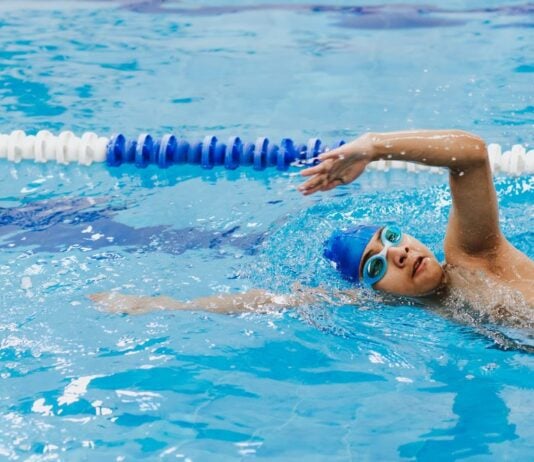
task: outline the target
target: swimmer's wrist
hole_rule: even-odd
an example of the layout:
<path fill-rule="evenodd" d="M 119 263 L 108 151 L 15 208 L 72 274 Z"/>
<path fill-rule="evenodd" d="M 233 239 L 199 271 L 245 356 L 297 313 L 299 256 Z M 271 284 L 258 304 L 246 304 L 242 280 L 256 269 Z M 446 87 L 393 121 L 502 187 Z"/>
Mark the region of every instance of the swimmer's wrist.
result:
<path fill-rule="evenodd" d="M 382 134 L 373 132 L 369 132 L 363 135 L 365 146 L 364 150 L 368 157 L 368 163 L 380 160 L 381 156 L 380 149 L 382 142 Z"/>

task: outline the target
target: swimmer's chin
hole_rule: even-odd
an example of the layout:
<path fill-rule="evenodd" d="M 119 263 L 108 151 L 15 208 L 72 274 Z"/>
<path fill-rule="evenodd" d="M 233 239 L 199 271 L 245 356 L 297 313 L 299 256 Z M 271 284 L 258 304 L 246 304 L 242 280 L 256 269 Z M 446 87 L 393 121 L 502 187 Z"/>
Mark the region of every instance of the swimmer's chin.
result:
<path fill-rule="evenodd" d="M 427 291 L 425 291 L 415 297 L 423 299 L 441 299 L 445 298 L 448 294 L 449 290 L 449 278 L 446 271 L 445 271 L 444 267 L 441 267 L 441 275 L 435 284 L 434 287 Z"/>
<path fill-rule="evenodd" d="M 406 286 L 402 287 L 400 291 L 392 290 L 388 286 L 387 284 L 377 284 L 374 289 L 384 295 L 389 295 L 395 297 L 404 297 L 412 299 L 419 299 L 423 300 L 427 299 L 442 299 L 448 293 L 449 279 L 444 267 L 437 262 L 436 263 L 436 268 L 434 268 L 435 276 L 432 276 L 431 279 L 414 286 L 407 288 Z"/>

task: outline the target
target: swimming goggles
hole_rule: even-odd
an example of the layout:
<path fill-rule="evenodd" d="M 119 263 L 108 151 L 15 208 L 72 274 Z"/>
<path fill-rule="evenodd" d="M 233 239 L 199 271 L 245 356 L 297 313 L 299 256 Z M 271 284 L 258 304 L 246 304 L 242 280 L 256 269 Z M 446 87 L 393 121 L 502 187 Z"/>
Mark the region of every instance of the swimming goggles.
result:
<path fill-rule="evenodd" d="M 377 254 L 372 256 L 365 262 L 362 273 L 364 283 L 371 286 L 381 280 L 387 272 L 388 265 L 387 260 L 387 253 L 389 248 L 398 246 L 401 242 L 403 238 L 403 234 L 399 227 L 393 225 L 389 226 L 385 226 L 380 233 L 380 238 L 384 248 Z"/>

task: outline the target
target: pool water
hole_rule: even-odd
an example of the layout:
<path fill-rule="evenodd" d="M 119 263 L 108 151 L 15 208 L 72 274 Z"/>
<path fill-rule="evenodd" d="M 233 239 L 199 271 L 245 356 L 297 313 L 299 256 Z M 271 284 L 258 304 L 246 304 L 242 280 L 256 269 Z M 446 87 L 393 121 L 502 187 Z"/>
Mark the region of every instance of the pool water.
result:
<path fill-rule="evenodd" d="M 86 295 L 111 290 L 140 295 L 167 295 L 181 300 L 259 287 L 284 294 L 296 284 L 334 290 L 347 287 L 322 257 L 322 243 L 333 228 L 360 221 L 395 222 L 427 244 L 440 257 L 450 203 L 446 175 L 370 172 L 353 184 L 304 199 L 294 188 L 300 183 L 296 171 L 204 170 L 192 165 L 147 169 L 2 163 L 0 171 L 0 376 L 0 460 L 305 460 L 309 461 L 392 460 L 529 460 L 533 451 L 534 357 L 523 349 L 534 344 L 532 331 L 494 328 L 511 340 L 500 344 L 473 325 L 460 324 L 418 307 L 388 307 L 369 295 L 357 306 L 306 305 L 283 313 L 228 316 L 197 312 L 160 312 L 139 316 L 116 315 L 97 310 Z M 446 6 L 414 2 L 400 6 L 371 0 L 364 11 L 340 0 L 312 6 L 301 0 L 268 5 L 251 1 L 185 2 L 25 2 L 0 5 L 0 132 L 50 130 L 96 131 L 99 135 L 173 132 L 194 139 L 206 135 L 305 139 L 318 135 L 326 141 L 349 139 L 365 131 L 447 127 L 471 130 L 504 147 L 531 142 L 533 118 L 532 82 L 532 7 L 509 1 L 448 2 Z M 503 232 L 517 248 L 534 258 L 534 182 L 532 176 L 495 177 Z"/>

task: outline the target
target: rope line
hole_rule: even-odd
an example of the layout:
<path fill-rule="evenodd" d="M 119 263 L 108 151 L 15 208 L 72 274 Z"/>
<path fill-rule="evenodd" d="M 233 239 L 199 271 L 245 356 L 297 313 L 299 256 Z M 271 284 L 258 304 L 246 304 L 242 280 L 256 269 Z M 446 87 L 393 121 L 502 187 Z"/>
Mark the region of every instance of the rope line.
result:
<path fill-rule="evenodd" d="M 303 144 L 298 144 L 289 138 L 284 138 L 277 144 L 264 137 L 259 137 L 253 142 L 243 142 L 240 137 L 232 136 L 223 142 L 214 136 L 209 135 L 198 141 L 189 141 L 171 134 L 156 138 L 144 132 L 135 139 L 126 138 L 123 134 L 117 134 L 110 137 L 100 137 L 92 132 L 86 132 L 80 138 L 70 131 L 62 132 L 57 136 L 48 131 L 40 131 L 35 135 L 27 135 L 23 130 L 16 130 L 8 134 L 0 134 L 0 157 L 16 163 L 26 159 L 40 163 L 56 161 L 61 164 L 77 163 L 83 165 L 105 162 L 111 167 L 118 167 L 123 164 L 132 164 L 139 168 L 156 165 L 163 169 L 176 164 L 196 164 L 207 170 L 217 166 L 232 170 L 242 166 L 249 166 L 256 170 L 263 170 L 271 167 L 284 172 L 291 166 L 306 166 L 318 161 L 317 158 L 320 154 L 345 143 L 341 141 L 330 146 L 325 145 L 319 138 L 312 138 Z M 504 152 L 499 144 L 488 144 L 488 150 L 492 171 L 516 175 L 534 173 L 534 150 L 527 151 L 524 146 L 516 144 Z M 443 173 L 445 169 L 407 162 L 391 160 L 381 160 L 368 165 L 372 169 L 382 171 L 393 169 L 404 169 L 410 172 L 420 172 Z"/>

